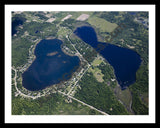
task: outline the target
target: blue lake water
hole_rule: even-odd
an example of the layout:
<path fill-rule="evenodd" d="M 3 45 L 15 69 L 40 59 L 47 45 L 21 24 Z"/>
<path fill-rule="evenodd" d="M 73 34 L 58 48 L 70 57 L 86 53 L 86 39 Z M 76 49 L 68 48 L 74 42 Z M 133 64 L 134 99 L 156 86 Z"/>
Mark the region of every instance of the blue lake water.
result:
<path fill-rule="evenodd" d="M 23 24 L 23 21 L 17 18 L 16 20 L 12 21 L 12 36 L 17 33 L 16 27 Z"/>
<path fill-rule="evenodd" d="M 96 51 L 100 53 L 109 63 L 113 66 L 115 75 L 118 82 L 121 87 L 121 89 L 125 89 L 128 86 L 132 84 L 136 81 L 136 72 L 138 69 L 141 63 L 141 59 L 139 55 L 134 51 L 129 49 L 116 46 L 108 43 L 98 42 L 96 34 L 93 28 L 88 26 L 82 26 L 84 27 L 79 27 L 73 32 L 85 42 L 92 46 L 92 47 L 96 49 Z"/>
<path fill-rule="evenodd" d="M 136 15 L 138 13 L 136 12 L 127 12 L 131 15 Z"/>
<path fill-rule="evenodd" d="M 22 74 L 23 79 L 22 83 L 25 88 L 32 91 L 40 90 L 45 88 L 51 85 L 60 83 L 62 81 L 67 80 L 71 78 L 73 72 L 74 72 L 78 69 L 80 61 L 78 57 L 76 56 L 70 56 L 65 54 L 61 49 L 62 40 L 54 39 L 52 40 L 41 40 L 37 45 L 35 49 L 35 53 L 36 58 L 29 68 Z"/>

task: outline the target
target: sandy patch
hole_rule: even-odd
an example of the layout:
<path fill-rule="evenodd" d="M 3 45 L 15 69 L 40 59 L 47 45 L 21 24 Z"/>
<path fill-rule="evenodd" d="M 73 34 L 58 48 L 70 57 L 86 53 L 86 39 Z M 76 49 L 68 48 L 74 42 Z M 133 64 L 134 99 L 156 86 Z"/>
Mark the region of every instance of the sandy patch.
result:
<path fill-rule="evenodd" d="M 56 18 L 51 18 L 49 19 L 45 22 L 50 22 L 50 23 L 54 21 Z"/>
<path fill-rule="evenodd" d="M 57 52 L 50 52 L 52 53 L 48 53 L 47 56 L 53 56 L 59 53 Z"/>
<path fill-rule="evenodd" d="M 72 17 L 72 15 L 68 15 L 61 20 L 62 21 L 63 21 L 71 17 Z"/>
<path fill-rule="evenodd" d="M 126 44 L 130 49 L 134 49 L 136 47 L 132 46 L 129 46 L 131 45 Z"/>
<path fill-rule="evenodd" d="M 84 21 L 85 20 L 89 18 L 89 15 L 87 14 L 81 14 L 76 20 Z"/>

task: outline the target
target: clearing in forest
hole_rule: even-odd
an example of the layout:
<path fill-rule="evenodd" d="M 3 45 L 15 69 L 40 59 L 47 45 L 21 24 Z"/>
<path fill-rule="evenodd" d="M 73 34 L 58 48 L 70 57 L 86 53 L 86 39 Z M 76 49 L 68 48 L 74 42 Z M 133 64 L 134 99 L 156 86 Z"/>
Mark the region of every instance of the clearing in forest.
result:
<path fill-rule="evenodd" d="M 93 16 L 95 17 L 92 17 L 88 18 L 87 22 L 88 20 L 88 24 L 89 23 L 94 26 L 100 29 L 101 32 L 112 32 L 118 25 L 115 23 L 108 22 L 107 20 L 97 17 Z"/>

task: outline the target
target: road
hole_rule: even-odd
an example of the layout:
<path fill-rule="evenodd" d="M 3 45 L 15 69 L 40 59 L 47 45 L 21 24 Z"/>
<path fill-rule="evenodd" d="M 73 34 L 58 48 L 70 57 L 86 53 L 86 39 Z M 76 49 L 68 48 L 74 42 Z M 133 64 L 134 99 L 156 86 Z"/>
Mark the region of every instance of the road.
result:
<path fill-rule="evenodd" d="M 76 51 L 78 56 L 84 60 L 86 62 L 87 62 L 88 65 L 90 66 L 90 65 L 87 60 L 83 58 L 83 57 L 75 47 L 70 39 L 68 35 L 66 35 L 66 37 L 73 47 Z"/>
<path fill-rule="evenodd" d="M 90 66 L 89 64 L 88 67 L 83 73 L 80 77 L 75 83 L 67 94 L 69 95 L 74 88 L 78 82 L 86 72 L 89 68 Z"/>
<path fill-rule="evenodd" d="M 69 95 L 74 88 L 75 86 L 85 73 L 89 68 L 91 66 L 88 62 L 88 61 L 84 59 L 84 58 L 75 47 L 72 43 L 68 35 L 66 35 L 66 37 L 76 51 L 78 56 L 80 57 L 78 58 L 82 58 L 88 65 L 88 67 L 80 77 L 75 83 L 67 94 Z"/>
<path fill-rule="evenodd" d="M 106 113 L 100 110 L 99 110 L 96 108 L 83 102 L 84 101 L 81 101 L 71 96 L 60 91 L 58 91 L 59 93 L 69 97 L 70 98 L 77 101 L 78 102 L 89 107 L 90 108 L 95 110 L 103 114 L 104 115 L 110 115 Z"/>

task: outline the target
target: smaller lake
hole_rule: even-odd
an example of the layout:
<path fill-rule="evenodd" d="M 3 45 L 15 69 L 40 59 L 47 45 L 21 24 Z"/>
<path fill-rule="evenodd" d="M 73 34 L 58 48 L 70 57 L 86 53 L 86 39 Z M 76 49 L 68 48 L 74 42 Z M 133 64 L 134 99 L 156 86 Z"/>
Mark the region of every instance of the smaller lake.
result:
<path fill-rule="evenodd" d="M 17 19 L 12 21 L 12 36 L 17 33 L 17 29 L 16 31 L 17 26 L 24 24 L 23 23 L 23 21 L 17 18 Z"/>
<path fill-rule="evenodd" d="M 93 28 L 88 26 L 82 26 L 84 27 L 79 27 L 73 32 L 85 42 L 92 46 L 92 47 L 96 49 L 96 51 L 100 53 L 113 67 L 114 68 L 114 72 L 116 76 L 118 82 L 122 89 L 124 89 L 128 86 L 132 84 L 136 81 L 136 72 L 138 69 L 141 63 L 141 59 L 139 55 L 134 51 L 129 49 L 116 46 L 109 43 L 98 42 L 96 34 Z"/>
<path fill-rule="evenodd" d="M 32 91 L 41 90 L 49 86 L 60 83 L 62 81 L 70 79 L 73 73 L 74 72 L 78 69 L 80 61 L 78 57 L 76 56 L 71 56 L 67 55 L 62 51 L 61 47 L 62 41 L 57 39 L 52 39 L 54 40 L 41 40 L 37 45 L 35 49 L 35 53 L 36 58 L 32 64 L 30 66 L 22 75 L 23 79 L 22 83 L 25 88 Z"/>

